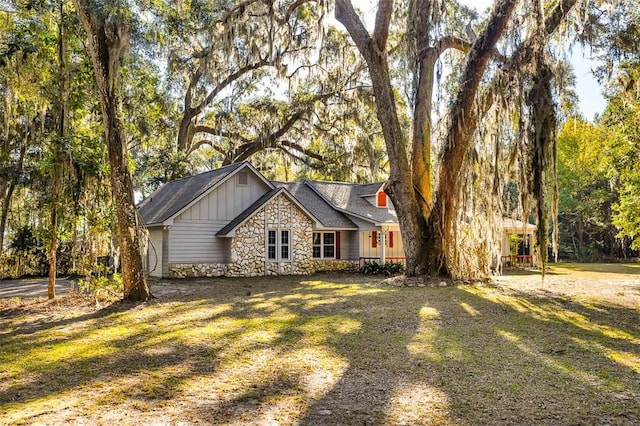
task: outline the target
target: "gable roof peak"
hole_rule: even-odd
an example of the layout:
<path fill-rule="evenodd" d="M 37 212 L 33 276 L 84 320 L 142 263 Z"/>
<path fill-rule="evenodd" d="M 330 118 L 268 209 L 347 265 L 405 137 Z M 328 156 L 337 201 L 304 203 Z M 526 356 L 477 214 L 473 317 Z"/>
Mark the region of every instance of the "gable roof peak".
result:
<path fill-rule="evenodd" d="M 167 182 L 138 205 L 138 210 L 143 221 L 146 225 L 157 224 L 167 224 L 176 216 L 238 171 L 245 168 L 251 169 L 256 175 L 260 177 L 269 188 L 274 189 L 273 185 L 248 162 L 244 161 L 220 167 L 216 169 Z"/>

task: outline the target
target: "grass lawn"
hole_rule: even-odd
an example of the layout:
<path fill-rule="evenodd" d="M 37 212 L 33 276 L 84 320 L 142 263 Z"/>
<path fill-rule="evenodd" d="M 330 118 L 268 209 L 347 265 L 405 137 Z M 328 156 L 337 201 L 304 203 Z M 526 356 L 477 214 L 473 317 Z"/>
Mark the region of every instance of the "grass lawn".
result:
<path fill-rule="evenodd" d="M 588 267 L 566 264 L 551 270 L 543 283 L 538 274 L 505 275 L 492 284 L 455 284 L 444 287 L 396 287 L 382 283 L 382 279 L 357 275 L 164 281 L 151 286 L 158 297 L 149 303 L 97 306 L 78 296 L 66 296 L 52 303 L 44 300 L 0 300 L 0 424 L 94 424 L 373 425 L 589 424 L 640 425 L 640 268 L 633 264 L 617 270 L 601 264 Z"/>

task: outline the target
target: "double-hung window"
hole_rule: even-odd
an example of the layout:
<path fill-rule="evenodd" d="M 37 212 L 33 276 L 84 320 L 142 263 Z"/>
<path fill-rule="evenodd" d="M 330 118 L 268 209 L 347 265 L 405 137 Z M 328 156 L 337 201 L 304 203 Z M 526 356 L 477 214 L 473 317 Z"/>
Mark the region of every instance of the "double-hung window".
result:
<path fill-rule="evenodd" d="M 289 231 L 287 230 L 281 230 L 280 233 L 280 259 L 283 260 L 288 260 L 290 257 L 290 252 Z"/>
<path fill-rule="evenodd" d="M 313 258 L 333 259 L 336 258 L 336 236 L 335 232 L 313 232 Z"/>
<path fill-rule="evenodd" d="M 289 260 L 291 251 L 290 248 L 290 230 L 275 230 L 268 230 L 267 237 L 267 260 Z"/>

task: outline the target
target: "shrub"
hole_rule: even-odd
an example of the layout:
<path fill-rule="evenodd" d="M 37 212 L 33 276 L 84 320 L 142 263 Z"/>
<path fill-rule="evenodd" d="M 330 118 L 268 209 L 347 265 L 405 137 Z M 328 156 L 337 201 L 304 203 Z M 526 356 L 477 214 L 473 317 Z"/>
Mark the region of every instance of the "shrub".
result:
<path fill-rule="evenodd" d="M 389 276 L 393 275 L 397 275 L 404 272 L 404 265 L 401 263 L 388 261 L 381 264 L 375 261 L 366 261 L 363 265 L 360 270 L 363 274 L 372 275 L 383 274 Z"/>
<path fill-rule="evenodd" d="M 110 277 L 104 276 L 89 276 L 86 278 L 78 281 L 78 285 L 81 291 L 93 294 L 96 301 L 113 301 L 122 298 L 122 294 L 123 290 L 122 281 L 120 274 L 116 273 Z"/>

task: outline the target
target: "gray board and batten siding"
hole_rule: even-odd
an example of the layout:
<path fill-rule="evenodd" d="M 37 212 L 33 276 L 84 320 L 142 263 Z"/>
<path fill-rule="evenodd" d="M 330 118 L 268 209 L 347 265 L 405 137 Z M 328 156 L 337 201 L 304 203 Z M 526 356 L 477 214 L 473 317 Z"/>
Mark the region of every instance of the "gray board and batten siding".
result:
<path fill-rule="evenodd" d="M 198 202 L 177 216 L 171 228 L 171 251 L 168 263 L 217 263 L 226 261 L 228 245 L 224 239 L 216 238 L 216 233 L 260 198 L 270 188 L 253 173 L 247 173 L 247 185 L 238 184 L 238 178 L 242 172 L 240 172 L 224 182 Z"/>

